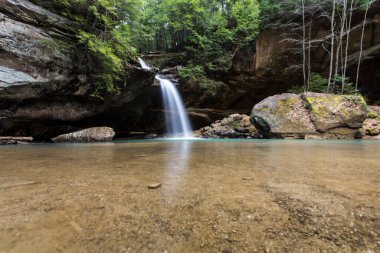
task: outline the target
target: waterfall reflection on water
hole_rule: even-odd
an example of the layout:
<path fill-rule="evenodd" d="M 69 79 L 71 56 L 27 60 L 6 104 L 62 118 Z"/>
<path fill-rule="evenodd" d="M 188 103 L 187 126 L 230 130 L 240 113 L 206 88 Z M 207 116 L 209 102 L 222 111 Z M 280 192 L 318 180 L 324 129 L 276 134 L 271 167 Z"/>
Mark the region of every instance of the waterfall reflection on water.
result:
<path fill-rule="evenodd" d="M 165 161 L 164 183 L 167 187 L 165 192 L 167 196 L 169 196 L 175 193 L 179 186 L 183 184 L 186 180 L 185 179 L 186 172 L 189 167 L 189 162 L 192 151 L 193 141 L 189 140 L 182 141 L 172 141 L 166 151 L 167 157 Z"/>

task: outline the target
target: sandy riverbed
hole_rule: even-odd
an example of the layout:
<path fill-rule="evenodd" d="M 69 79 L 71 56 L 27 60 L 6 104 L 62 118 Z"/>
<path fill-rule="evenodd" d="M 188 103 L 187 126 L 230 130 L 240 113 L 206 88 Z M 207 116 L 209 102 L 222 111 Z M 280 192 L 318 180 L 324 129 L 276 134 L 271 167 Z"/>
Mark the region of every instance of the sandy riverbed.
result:
<path fill-rule="evenodd" d="M 380 155 L 380 143 L 374 142 L 262 141 L 186 141 L 161 142 L 157 141 L 81 145 L 69 144 L 55 144 L 0 147 L 0 252 L 215 252 L 380 252 Z M 158 189 L 148 189 L 149 184 L 162 184 Z"/>

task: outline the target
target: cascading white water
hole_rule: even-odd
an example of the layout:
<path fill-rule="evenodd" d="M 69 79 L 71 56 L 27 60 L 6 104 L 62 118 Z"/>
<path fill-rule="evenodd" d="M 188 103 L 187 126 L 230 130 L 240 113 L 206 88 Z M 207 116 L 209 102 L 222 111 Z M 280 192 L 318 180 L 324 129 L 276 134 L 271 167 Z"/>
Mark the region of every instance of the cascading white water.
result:
<path fill-rule="evenodd" d="M 165 115 L 167 127 L 168 134 L 174 137 L 182 137 L 189 138 L 193 137 L 190 125 L 189 120 L 184 107 L 183 102 L 177 89 L 173 83 L 169 80 L 163 78 L 158 75 L 157 74 L 156 79 L 160 81 L 160 83 L 163 99 L 165 110 Z"/>
<path fill-rule="evenodd" d="M 190 126 L 190 122 L 185 110 L 181 97 L 177 89 L 174 84 L 163 76 L 156 75 L 155 79 L 156 78 L 160 83 L 163 99 L 165 110 L 165 115 L 167 130 L 168 134 L 172 137 L 176 137 L 191 138 L 193 137 L 192 131 Z M 142 68 L 150 70 L 152 68 L 144 62 L 140 57 L 138 59 Z"/>
<path fill-rule="evenodd" d="M 138 58 L 139 62 L 142 68 L 145 69 L 149 70 L 152 68 L 144 62 L 139 56 Z"/>

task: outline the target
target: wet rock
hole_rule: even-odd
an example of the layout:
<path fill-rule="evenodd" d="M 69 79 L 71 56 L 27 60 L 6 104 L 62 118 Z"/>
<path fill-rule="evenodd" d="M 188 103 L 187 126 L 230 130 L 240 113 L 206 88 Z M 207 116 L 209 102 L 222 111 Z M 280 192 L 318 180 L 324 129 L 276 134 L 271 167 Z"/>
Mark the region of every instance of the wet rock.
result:
<path fill-rule="evenodd" d="M 197 131 L 197 136 L 205 138 L 261 138 L 262 136 L 258 133 L 256 129 L 249 121 L 249 116 L 245 115 L 237 114 L 233 114 L 229 116 L 219 121 L 219 120 L 215 122 L 209 126 L 204 127 Z"/>
<path fill-rule="evenodd" d="M 334 128 L 336 129 L 332 129 L 326 132 L 322 132 L 315 134 L 309 134 L 305 135 L 305 139 L 354 139 L 357 137 L 358 133 L 358 129 L 342 128 Z"/>
<path fill-rule="evenodd" d="M 53 142 L 103 142 L 112 141 L 113 137 L 114 137 L 115 133 L 113 129 L 108 127 L 93 127 L 95 128 L 90 128 L 78 131 L 71 133 L 60 135 L 52 139 Z"/>

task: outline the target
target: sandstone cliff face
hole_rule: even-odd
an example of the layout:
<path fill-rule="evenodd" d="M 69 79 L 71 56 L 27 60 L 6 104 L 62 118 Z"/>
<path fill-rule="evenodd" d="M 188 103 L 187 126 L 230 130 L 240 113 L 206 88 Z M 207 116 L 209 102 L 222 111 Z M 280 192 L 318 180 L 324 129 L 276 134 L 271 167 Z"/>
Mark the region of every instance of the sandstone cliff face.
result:
<path fill-rule="evenodd" d="M 0 55 L 0 88 L 7 88 L 22 85 L 27 85 L 66 81 L 70 79 L 70 74 L 73 67 L 73 63 L 70 57 L 71 52 L 63 46 L 59 47 L 65 43 L 73 42 L 73 35 L 64 27 L 70 24 L 70 21 L 49 11 L 35 5 L 29 1 L 15 0 L 0 0 L 0 46 L 1 50 Z M 43 28 L 41 22 L 49 26 L 49 29 Z M 19 93 L 20 96 L 29 94 Z"/>
<path fill-rule="evenodd" d="M 298 45 L 288 40 L 291 30 L 284 28 L 285 29 L 269 30 L 261 32 L 254 44 L 242 49 L 235 54 L 230 71 L 221 76 L 232 90 L 238 90 L 232 87 L 239 87 L 240 96 L 235 96 L 235 106 L 242 109 L 250 105 L 241 101 L 253 101 L 257 102 L 268 96 L 284 92 L 294 85 L 302 83 L 302 56 Z M 359 82 L 362 93 L 367 95 L 367 98 L 373 101 L 380 101 L 380 4 L 376 3 L 368 12 L 368 23 L 365 27 L 365 34 L 363 42 L 363 54 Z M 350 39 L 348 55 L 348 77 L 354 82 L 356 78 L 356 72 L 360 48 L 361 28 L 364 13 L 358 12 L 353 15 L 353 27 L 358 27 L 350 32 Z M 329 53 L 323 48 L 327 45 L 318 44 L 314 44 L 311 53 L 312 65 L 311 63 L 312 71 L 322 73 L 327 77 L 329 68 Z M 329 34 L 329 24 L 317 19 L 312 28 L 312 40 L 320 39 Z"/>
<path fill-rule="evenodd" d="M 75 60 L 75 50 L 76 38 L 70 20 L 49 11 L 26 0 L 0 0 L 0 134 L 12 134 L 35 135 L 35 132 L 50 132 L 49 136 L 45 134 L 38 134 L 37 139 L 49 139 L 55 135 L 74 129 L 96 124 L 96 121 L 86 122 L 89 118 L 97 117 L 117 107 L 126 106 L 136 98 L 143 88 L 148 86 L 154 81 L 154 72 L 145 71 L 131 64 L 128 70 L 129 76 L 124 83 L 120 85 L 120 92 L 106 97 L 102 100 L 90 96 L 95 88 L 81 72 Z M 51 131 L 44 131 L 47 127 Z M 36 128 L 40 131 L 31 130 Z"/>

